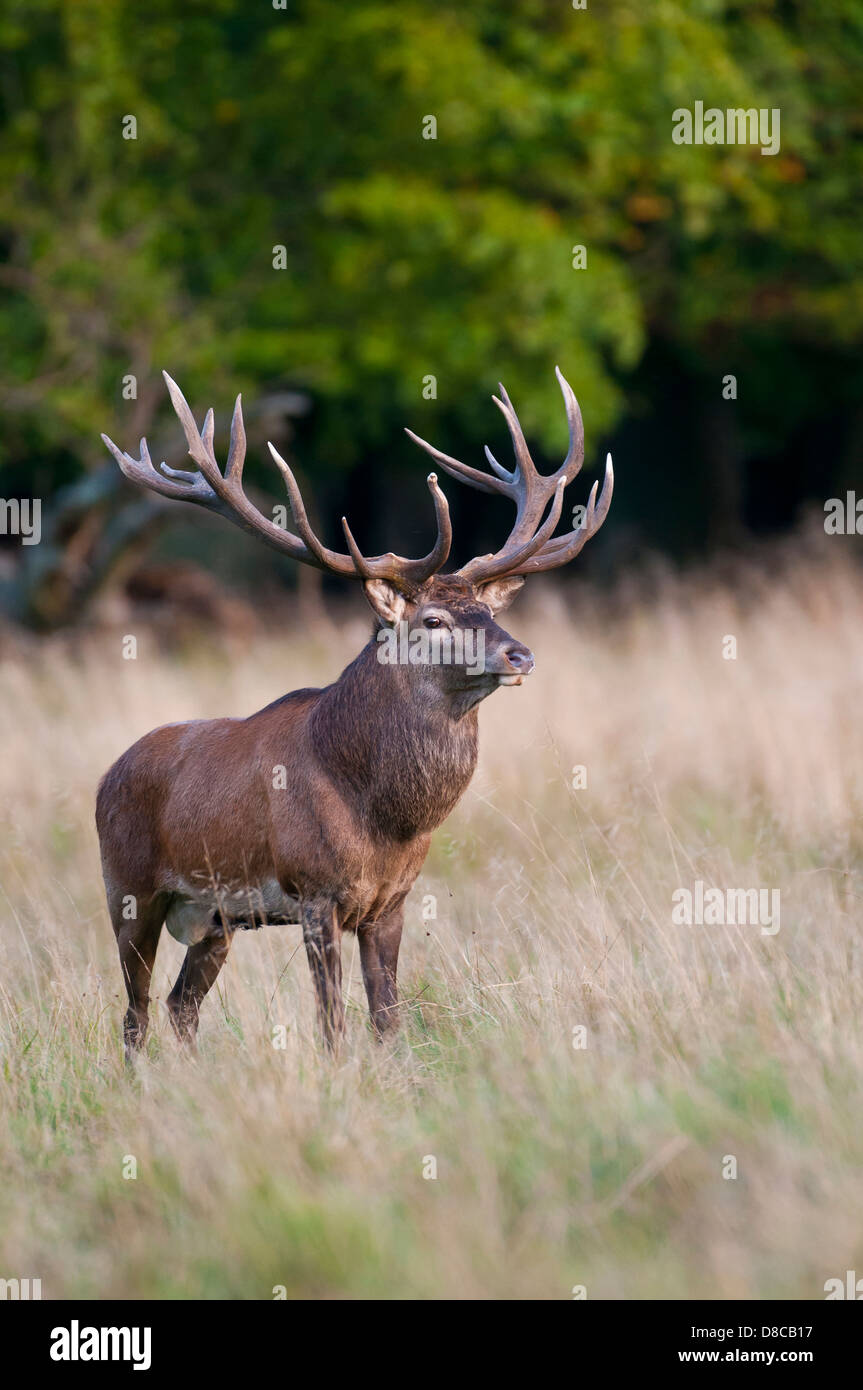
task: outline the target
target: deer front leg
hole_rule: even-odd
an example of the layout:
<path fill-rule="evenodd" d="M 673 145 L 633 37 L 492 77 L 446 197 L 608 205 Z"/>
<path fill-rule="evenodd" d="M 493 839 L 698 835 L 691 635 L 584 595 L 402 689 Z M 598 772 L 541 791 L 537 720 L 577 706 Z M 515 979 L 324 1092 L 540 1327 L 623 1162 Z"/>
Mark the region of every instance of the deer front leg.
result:
<path fill-rule="evenodd" d="M 360 928 L 358 932 L 362 970 L 369 1006 L 370 1017 L 378 1039 L 399 1027 L 397 991 L 397 965 L 403 926 L 403 902 L 376 921 Z"/>
<path fill-rule="evenodd" d="M 338 921 L 335 903 L 330 899 L 313 899 L 302 904 L 303 936 L 309 964 L 316 990 L 319 1023 L 324 1042 L 331 1051 L 336 1051 L 344 1032 L 345 1020 L 341 984 L 341 927 Z"/>

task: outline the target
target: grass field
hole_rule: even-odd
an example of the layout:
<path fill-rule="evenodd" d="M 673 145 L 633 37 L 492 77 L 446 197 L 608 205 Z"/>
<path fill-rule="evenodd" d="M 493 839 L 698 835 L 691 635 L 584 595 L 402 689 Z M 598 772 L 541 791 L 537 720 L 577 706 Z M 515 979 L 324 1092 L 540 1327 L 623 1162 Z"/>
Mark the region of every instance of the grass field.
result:
<path fill-rule="evenodd" d="M 203 1012 L 197 1058 L 180 1053 L 157 1001 L 148 1052 L 131 1078 L 121 1060 L 121 977 L 100 883 L 92 804 L 99 775 L 132 740 L 160 722 L 253 710 L 292 687 L 329 681 L 366 638 L 360 614 L 317 643 L 285 630 L 230 655 L 209 638 L 190 651 L 164 652 L 141 630 L 136 661 L 121 659 L 121 630 L 84 633 L 10 651 L 0 670 L 3 753 L 0 763 L 0 1277 L 41 1278 L 43 1297 L 270 1298 L 278 1285 L 291 1297 L 570 1299 L 578 1285 L 592 1298 L 824 1298 L 824 1280 L 863 1268 L 863 823 L 863 586 L 853 569 L 829 556 L 769 578 L 757 568 L 731 592 L 716 581 L 669 581 L 608 613 L 588 589 L 564 597 L 540 581 L 504 622 L 535 649 L 539 668 L 523 689 L 498 691 L 481 710 L 481 768 L 458 810 L 441 830 L 409 903 L 401 968 L 404 1032 L 392 1046 L 372 1043 L 353 938 L 345 939 L 349 1039 L 337 1063 L 315 1045 L 312 990 L 297 927 L 242 933 Z M 674 925 L 671 893 L 698 880 L 715 887 L 780 889 L 782 927 Z M 153 992 L 163 1002 L 178 971 L 183 949 L 163 934 Z M 276 1024 L 288 1026 L 286 1049 L 271 1045 Z M 737 637 L 737 659 L 722 658 L 726 636 Z M 587 787 L 573 786 L 575 766 L 585 766 Z"/>

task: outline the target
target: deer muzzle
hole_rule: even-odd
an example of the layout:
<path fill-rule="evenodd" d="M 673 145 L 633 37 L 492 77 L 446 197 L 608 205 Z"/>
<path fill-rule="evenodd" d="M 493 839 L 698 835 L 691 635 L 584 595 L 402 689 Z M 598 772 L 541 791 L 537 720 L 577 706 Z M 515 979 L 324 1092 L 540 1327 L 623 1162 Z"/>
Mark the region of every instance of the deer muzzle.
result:
<path fill-rule="evenodd" d="M 526 677 L 531 673 L 535 666 L 535 659 L 532 652 L 522 644 L 514 642 L 498 653 L 491 669 L 496 674 L 501 685 L 521 685 Z"/>

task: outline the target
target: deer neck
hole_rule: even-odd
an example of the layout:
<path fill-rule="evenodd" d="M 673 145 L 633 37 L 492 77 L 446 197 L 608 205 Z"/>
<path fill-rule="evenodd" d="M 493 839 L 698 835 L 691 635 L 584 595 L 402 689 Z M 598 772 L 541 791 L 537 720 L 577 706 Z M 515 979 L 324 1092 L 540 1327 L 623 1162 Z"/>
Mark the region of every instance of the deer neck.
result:
<path fill-rule="evenodd" d="M 378 643 L 373 639 L 333 685 L 323 691 L 311 718 L 315 751 L 330 775 L 340 783 L 370 829 L 382 837 L 403 841 L 431 831 L 447 817 L 469 784 L 475 769 L 478 749 L 477 711 L 442 691 L 431 674 L 419 667 L 381 663 Z"/>

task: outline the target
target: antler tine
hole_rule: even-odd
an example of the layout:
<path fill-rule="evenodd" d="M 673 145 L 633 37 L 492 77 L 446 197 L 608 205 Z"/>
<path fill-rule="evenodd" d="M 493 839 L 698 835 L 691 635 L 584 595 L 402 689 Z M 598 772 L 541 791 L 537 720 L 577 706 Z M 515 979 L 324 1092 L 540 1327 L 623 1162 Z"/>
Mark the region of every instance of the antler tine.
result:
<path fill-rule="evenodd" d="M 499 479 L 466 465 L 442 452 L 406 428 L 405 433 L 418 445 L 434 458 L 445 471 L 453 477 L 461 479 L 482 492 L 508 494 L 509 490 L 506 480 Z"/>
<path fill-rule="evenodd" d="M 416 560 L 407 560 L 390 552 L 374 559 L 366 559 L 359 549 L 345 517 L 340 518 L 349 552 L 357 572 L 365 579 L 386 579 L 399 586 L 415 590 L 442 567 L 448 557 L 452 540 L 452 527 L 447 499 L 439 487 L 436 474 L 431 473 L 426 480 L 434 502 L 437 525 L 437 534 L 434 546 L 426 557 Z"/>
<path fill-rule="evenodd" d="M 581 411 L 572 388 L 561 372 L 559 366 L 555 366 L 555 373 L 563 396 L 569 429 L 569 448 L 566 460 L 558 471 L 558 476 L 567 476 L 567 481 L 571 481 L 581 469 L 584 456 L 584 432 Z"/>
<path fill-rule="evenodd" d="M 512 440 L 517 463 L 515 474 L 520 475 L 526 482 L 537 475 L 536 469 L 529 452 L 525 438 L 516 413 L 511 401 L 502 383 L 499 383 L 500 397 L 495 396 L 491 397 L 505 418 Z"/>
<path fill-rule="evenodd" d="M 218 484 L 224 482 L 213 452 L 214 418 L 212 409 L 208 410 L 201 432 L 199 433 L 193 414 L 180 388 L 164 370 L 162 374 L 166 383 L 173 406 L 182 426 L 186 439 L 188 452 L 213 490 L 218 495 Z"/>
<path fill-rule="evenodd" d="M 347 546 L 357 573 L 365 580 L 375 578 L 365 558 L 362 554 L 350 530 L 346 517 L 342 515 L 341 523 Z"/>
<path fill-rule="evenodd" d="M 235 403 L 231 426 L 229 450 L 225 473 L 226 481 L 240 484 L 242 477 L 246 451 L 246 437 L 242 409 L 242 395 L 238 393 Z"/>
<path fill-rule="evenodd" d="M 334 557 L 334 552 L 329 551 L 319 540 L 311 527 L 298 485 L 291 469 L 272 443 L 268 441 L 268 448 L 272 457 L 283 477 L 293 518 L 299 534 L 303 542 L 322 567 L 330 568 L 329 557 Z"/>
<path fill-rule="evenodd" d="M 499 477 L 509 482 L 514 481 L 515 475 L 515 470 L 508 470 L 497 461 L 488 445 L 484 446 L 484 452 L 489 463 Z"/>
<path fill-rule="evenodd" d="M 452 542 L 452 525 L 447 498 L 438 485 L 438 479 L 436 473 L 430 473 L 426 480 L 434 504 L 437 529 L 437 537 L 435 545 L 424 561 L 412 562 L 421 566 L 427 563 L 430 567 L 425 579 L 437 572 L 446 562 L 449 556 Z"/>
<path fill-rule="evenodd" d="M 614 476 L 612 460 L 610 453 L 607 457 L 602 489 L 597 505 L 596 500 L 598 480 L 594 481 L 583 524 L 568 534 L 548 540 L 526 563 L 520 564 L 518 570 L 509 573 L 529 574 L 543 572 L 566 564 L 577 556 L 589 539 L 597 533 L 608 515 L 613 494 Z"/>

